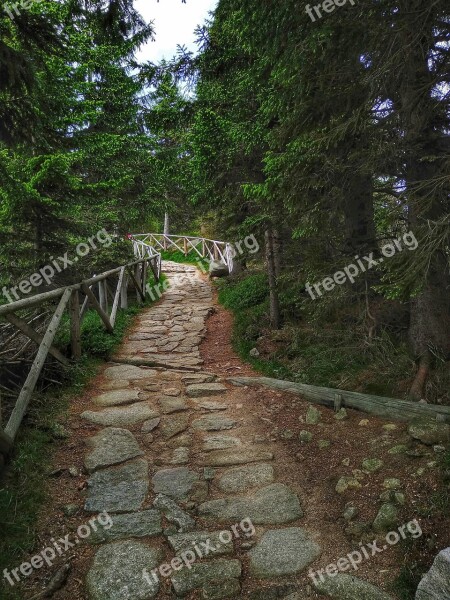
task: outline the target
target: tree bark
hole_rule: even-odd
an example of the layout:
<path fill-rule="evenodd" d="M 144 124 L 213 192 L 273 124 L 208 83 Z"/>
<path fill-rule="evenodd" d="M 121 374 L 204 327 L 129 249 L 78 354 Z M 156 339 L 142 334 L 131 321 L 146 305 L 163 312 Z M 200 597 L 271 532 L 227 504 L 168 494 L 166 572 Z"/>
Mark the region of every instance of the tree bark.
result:
<path fill-rule="evenodd" d="M 170 221 L 169 214 L 166 210 L 164 217 L 164 228 L 163 232 L 165 235 L 169 235 L 170 233 Z"/>
<path fill-rule="evenodd" d="M 437 221 L 445 216 L 448 190 L 434 184 L 444 173 L 446 143 L 442 129 L 437 124 L 439 120 L 439 110 L 433 95 L 435 80 L 428 62 L 434 43 L 433 36 L 433 19 L 424 17 L 419 24 L 412 6 L 403 6 L 404 13 L 402 30 L 404 49 L 402 73 L 398 108 L 404 143 L 405 176 L 409 211 L 409 226 L 414 232 L 427 231 L 429 221 Z M 450 352 L 450 277 L 447 259 L 442 248 L 428 253 L 426 272 L 420 273 L 423 281 L 420 293 L 411 300 L 409 337 L 412 351 L 417 361 L 418 370 L 410 391 L 410 399 L 419 400 L 425 397 L 425 386 L 432 363 L 433 354 L 438 353 L 448 359 Z M 428 252 L 420 246 L 420 235 L 416 235 L 419 241 L 417 252 Z"/>
<path fill-rule="evenodd" d="M 274 248 L 273 231 L 270 226 L 265 233 L 265 241 L 267 268 L 269 285 L 270 301 L 270 318 L 271 326 L 275 329 L 279 329 L 281 324 L 280 311 L 277 287 L 276 264 Z"/>

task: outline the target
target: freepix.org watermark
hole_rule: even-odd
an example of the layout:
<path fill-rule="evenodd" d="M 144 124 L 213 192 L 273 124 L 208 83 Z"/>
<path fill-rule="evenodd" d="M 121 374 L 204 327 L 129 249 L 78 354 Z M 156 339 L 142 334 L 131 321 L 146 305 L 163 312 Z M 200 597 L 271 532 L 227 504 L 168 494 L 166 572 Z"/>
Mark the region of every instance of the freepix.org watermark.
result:
<path fill-rule="evenodd" d="M 191 570 L 193 565 L 197 560 L 205 558 L 211 554 L 216 552 L 223 546 L 227 546 L 235 539 L 239 539 L 242 533 L 247 538 L 254 536 L 256 532 L 255 528 L 250 518 L 245 518 L 238 523 L 231 526 L 229 530 L 223 530 L 218 533 L 218 542 L 213 543 L 210 537 L 204 541 L 192 541 L 192 549 L 187 549 L 179 553 L 179 555 L 173 558 L 170 563 L 165 563 L 154 569 L 149 573 L 147 569 L 143 569 L 142 576 L 150 586 L 159 582 L 160 577 L 166 578 L 170 577 L 173 573 L 179 571 L 184 568 Z"/>
<path fill-rule="evenodd" d="M 9 303 L 13 302 L 20 299 L 18 291 L 24 294 L 29 294 L 33 289 L 41 286 L 44 282 L 49 286 L 56 274 L 60 273 L 77 262 L 79 259 L 88 255 L 92 249 L 94 250 L 98 249 L 97 243 L 105 247 L 109 247 L 112 243 L 112 238 L 104 228 L 95 235 L 87 239 L 87 242 L 82 242 L 78 244 L 75 251 L 77 255 L 71 260 L 68 256 L 68 251 L 62 256 L 55 259 L 51 258 L 51 263 L 41 268 L 38 272 L 34 273 L 28 278 L 23 280 L 17 285 L 8 289 L 5 285 L 2 289 L 2 293 Z"/>
<path fill-rule="evenodd" d="M 25 10 L 30 9 L 33 5 L 41 2 L 43 0 L 22 0 L 19 2 L 8 4 L 8 3 L 4 5 L 4 12 L 12 19 L 14 19 L 22 14 L 20 9 Z"/>
<path fill-rule="evenodd" d="M 316 586 L 318 583 L 318 578 L 321 582 L 325 582 L 325 576 L 334 577 L 340 573 L 348 571 L 352 569 L 357 572 L 363 560 L 368 560 L 391 547 L 410 536 L 415 539 L 422 535 L 422 530 L 418 521 L 416 519 L 401 526 L 397 529 L 386 534 L 385 539 L 385 543 L 381 546 L 378 545 L 378 540 L 374 540 L 366 544 L 360 543 L 360 548 L 349 553 L 344 557 L 339 558 L 335 563 L 331 563 L 324 568 L 315 571 L 310 568 L 308 575 Z"/>
<path fill-rule="evenodd" d="M 330 13 L 334 11 L 337 7 L 341 7 L 348 3 L 347 1 L 353 6 L 355 6 L 355 0 L 354 0 L 325 0 L 312 7 L 309 3 L 306 7 L 305 11 L 314 23 L 317 19 L 320 19 L 324 16 L 321 11 L 323 11 L 326 13 Z"/>
<path fill-rule="evenodd" d="M 385 244 L 381 249 L 382 258 L 374 259 L 374 254 L 373 252 L 361 259 L 359 256 L 355 256 L 355 262 L 347 266 L 341 271 L 337 271 L 333 276 L 326 277 L 322 281 L 312 285 L 308 281 L 304 287 L 313 300 L 317 299 L 316 295 L 313 293 L 312 286 L 318 296 L 321 297 L 324 291 L 332 291 L 336 285 L 342 285 L 349 281 L 354 284 L 356 278 L 361 274 L 383 263 L 385 258 L 391 258 L 398 252 L 402 252 L 405 247 L 410 251 L 414 251 L 418 246 L 418 241 L 411 231 L 396 239 L 391 243 Z"/>
<path fill-rule="evenodd" d="M 32 557 L 29 562 L 24 562 L 18 567 L 12 570 L 4 569 L 3 574 L 3 578 L 12 586 L 20 582 L 22 578 L 28 577 L 36 570 L 40 569 L 45 565 L 51 567 L 58 558 L 78 545 L 83 540 L 87 538 L 91 535 L 92 531 L 96 532 L 99 525 L 103 529 L 109 530 L 113 525 L 113 520 L 105 510 L 89 521 L 88 524 L 83 524 L 78 527 L 74 538 L 70 539 L 70 533 L 57 540 L 51 537 L 50 541 L 51 545 L 45 548 L 40 552 Z"/>

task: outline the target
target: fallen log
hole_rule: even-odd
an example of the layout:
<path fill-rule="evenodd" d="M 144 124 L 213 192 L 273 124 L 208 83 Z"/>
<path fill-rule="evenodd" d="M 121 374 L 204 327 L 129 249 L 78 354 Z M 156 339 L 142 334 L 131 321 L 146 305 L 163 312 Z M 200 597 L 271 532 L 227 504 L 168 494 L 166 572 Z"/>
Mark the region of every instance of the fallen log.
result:
<path fill-rule="evenodd" d="M 303 396 L 314 403 L 334 408 L 339 406 L 358 410 L 384 418 L 407 422 L 418 418 L 450 423 L 450 407 L 414 402 L 331 388 L 321 387 L 264 377 L 234 377 L 226 379 L 232 384 L 242 386 L 261 386 L 276 390 L 284 391 Z"/>

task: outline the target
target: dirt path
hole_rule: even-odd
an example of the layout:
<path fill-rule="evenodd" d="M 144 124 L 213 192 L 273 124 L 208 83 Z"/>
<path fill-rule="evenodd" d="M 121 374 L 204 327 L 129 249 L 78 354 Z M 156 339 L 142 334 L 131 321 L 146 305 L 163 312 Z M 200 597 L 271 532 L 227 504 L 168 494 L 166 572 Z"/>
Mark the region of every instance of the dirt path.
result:
<path fill-rule="evenodd" d="M 387 452 L 405 437 L 404 427 L 384 428 L 384 422 L 350 411 L 341 421 L 324 409 L 313 420 L 306 402 L 287 394 L 231 386 L 226 378 L 237 373 L 252 375 L 251 369 L 240 361 L 230 347 L 231 317 L 216 304 L 209 282 L 192 267 L 167 262 L 164 267 L 172 286 L 156 306 L 143 310 L 113 361 L 105 366 L 84 397 L 73 406 L 69 424 L 74 435 L 57 459 L 62 475 L 52 483 L 56 506 L 43 521 L 41 544 L 68 533 L 72 544 L 54 563 L 71 562 L 72 572 L 65 587 L 54 595 L 54 599 L 115 600 L 146 600 L 152 598 L 249 598 L 253 600 L 325 598 L 385 600 L 395 597 L 380 590 L 396 576 L 401 560 L 400 549 L 394 545 L 336 578 L 317 577 L 318 590 L 308 573 L 325 567 L 359 548 L 359 540 L 371 541 L 374 535 L 367 528 L 377 513 L 384 480 L 398 476 L 396 456 Z M 361 472 L 362 460 L 374 457 L 374 444 L 384 467 L 371 474 Z M 341 476 L 356 480 L 357 487 L 338 495 L 335 485 Z M 350 522 L 342 517 L 349 500 L 356 511 Z M 300 431 L 308 432 L 311 441 L 300 441 Z M 356 575 L 364 581 L 346 580 L 347 575 Z M 162 366 L 142 367 L 142 360 Z M 403 481 L 402 492 L 408 492 L 408 482 Z M 49 576 L 42 571 L 41 585 Z M 358 523 L 366 526 L 355 534 Z M 424 489 L 430 485 L 430 480 L 423 480 Z"/>

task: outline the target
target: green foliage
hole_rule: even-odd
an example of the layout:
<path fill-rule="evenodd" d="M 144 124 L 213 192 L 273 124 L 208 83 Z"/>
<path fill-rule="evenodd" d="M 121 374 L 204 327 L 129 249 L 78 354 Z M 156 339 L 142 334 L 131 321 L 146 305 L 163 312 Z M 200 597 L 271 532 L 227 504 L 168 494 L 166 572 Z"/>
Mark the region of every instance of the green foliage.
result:
<path fill-rule="evenodd" d="M 416 593 L 418 584 L 419 584 L 423 574 L 426 570 L 423 565 L 420 566 L 415 563 L 411 565 L 403 565 L 399 574 L 394 582 L 393 587 L 394 592 L 397 594 L 400 600 L 414 600 Z"/>
<path fill-rule="evenodd" d="M 269 327 L 268 316 L 268 296 L 267 277 L 262 273 L 256 273 L 242 277 L 237 281 L 232 279 L 218 281 L 219 295 L 219 302 L 232 311 L 234 316 L 232 339 L 233 346 L 236 351 L 244 360 L 248 362 L 259 372 L 268 376 L 282 378 L 288 378 L 290 374 L 289 369 L 283 366 L 279 361 L 265 358 L 252 357 L 249 353 L 255 347 L 255 343 L 265 327 Z"/>
<path fill-rule="evenodd" d="M 162 260 L 172 261 L 178 263 L 191 264 L 199 268 L 203 268 L 206 273 L 209 269 L 209 263 L 206 259 L 202 259 L 196 252 L 192 251 L 186 255 L 182 252 L 178 250 L 172 251 L 173 250 L 161 251 Z"/>
<path fill-rule="evenodd" d="M 267 276 L 263 273 L 258 273 L 246 276 L 236 283 L 232 280 L 220 286 L 219 301 L 227 308 L 237 311 L 248 308 L 267 303 L 268 297 L 268 285 Z"/>

